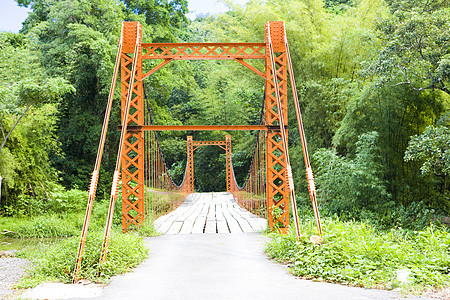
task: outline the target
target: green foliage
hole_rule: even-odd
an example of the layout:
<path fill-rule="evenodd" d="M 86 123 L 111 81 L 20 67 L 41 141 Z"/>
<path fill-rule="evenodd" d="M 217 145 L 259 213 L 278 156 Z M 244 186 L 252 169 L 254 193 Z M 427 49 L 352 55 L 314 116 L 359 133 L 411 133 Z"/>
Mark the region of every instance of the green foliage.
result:
<path fill-rule="evenodd" d="M 135 234 L 123 234 L 114 230 L 110 240 L 106 262 L 102 266 L 102 273 L 98 276 L 100 253 L 103 235 L 101 231 L 97 231 L 88 235 L 81 268 L 80 277 L 95 282 L 106 282 L 111 276 L 124 273 L 128 271 L 137 265 L 146 258 L 148 251 L 141 237 Z M 35 251 L 23 252 L 20 256 L 30 259 L 35 265 L 21 281 L 16 286 L 20 288 L 26 288 L 35 286 L 44 281 L 59 281 L 68 283 L 71 282 L 79 241 L 79 237 L 73 237 L 60 244 L 49 247 L 44 251 Z"/>
<path fill-rule="evenodd" d="M 54 134 L 55 124 L 57 120 L 55 116 L 56 108 L 53 104 L 46 104 L 39 108 L 31 109 L 27 117 L 22 119 L 10 136 L 0 156 L 0 170 L 1 174 L 5 174 L 4 178 L 2 193 L 2 207 L 17 205 L 20 197 L 29 199 L 32 198 L 35 204 L 42 201 L 48 197 L 48 192 L 52 189 L 50 182 L 56 180 L 56 171 L 51 165 L 49 161 L 49 153 L 59 154 L 59 145 Z M 2 119 L 3 128 L 9 130 L 12 128 L 13 116 L 8 116 Z"/>
<path fill-rule="evenodd" d="M 309 149 L 315 155 L 312 163 L 317 172 L 319 203 L 327 214 L 337 214 L 343 218 L 370 219 L 381 225 L 404 226 L 423 226 L 429 223 L 434 214 L 448 214 L 448 176 L 444 178 L 442 165 L 446 160 L 446 154 L 432 151 L 446 148 L 429 144 L 425 150 L 419 146 L 439 140 L 445 144 L 445 137 L 432 136 L 426 130 L 448 111 L 448 0 L 431 1 L 419 0 L 325 0 L 251 1 L 245 6 L 229 4 L 230 12 L 198 19 L 192 22 L 186 21 L 187 4 L 186 0 L 166 1 L 122 0 L 86 0 L 38 1 L 16 0 L 19 4 L 33 8 L 22 29 L 32 43 L 27 43 L 22 35 L 3 35 L 5 69 L 20 64 L 17 57 L 26 54 L 31 58 L 23 70 L 7 73 L 12 82 L 20 81 L 22 74 L 36 70 L 41 74 L 63 78 L 76 89 L 76 93 L 67 94 L 46 126 L 53 127 L 47 156 L 39 160 L 43 173 L 30 168 L 39 180 L 30 181 L 20 173 L 23 162 L 16 157 L 26 146 L 36 148 L 34 140 L 12 150 L 13 136 L 0 157 L 0 171 L 3 176 L 8 200 L 2 204 L 10 212 L 36 213 L 50 201 L 57 211 L 81 209 L 82 205 L 71 208 L 68 201 L 77 195 L 66 195 L 57 203 L 50 195 L 60 191 L 50 183 L 60 176 L 64 186 L 86 189 L 94 161 L 122 20 L 137 20 L 143 24 L 144 42 L 259 42 L 264 40 L 264 25 L 269 20 L 285 21 Z M 258 124 L 264 85 L 264 80 L 234 61 L 173 61 L 144 81 L 155 124 Z M 223 153 L 213 146 L 196 150 L 195 159 L 196 190 L 200 191 L 225 190 L 225 163 Z M 185 135 L 193 135 L 195 140 L 222 140 L 225 132 L 165 132 L 159 134 L 159 141 L 171 174 L 177 183 L 181 181 L 185 168 Z M 251 159 L 254 137 L 253 133 L 232 132 L 234 169 L 239 183 L 243 182 Z M 111 175 L 115 160 L 118 131 L 109 129 L 98 188 L 100 200 L 109 192 Z M 292 163 L 298 193 L 306 194 L 299 134 L 294 126 L 289 134 Z M 117 92 L 111 119 L 112 127 L 120 123 L 119 95 Z M 35 96 L 39 84 L 33 82 L 21 94 Z M 5 99 L 15 94 L 0 85 L 0 98 Z M 11 128 L 13 121 L 10 115 L 2 120 L 4 127 Z M 144 69 L 148 70 L 156 66 L 157 61 L 144 61 Z M 288 113 L 293 127 L 295 115 L 289 100 Z M 263 61 L 254 61 L 253 65 L 261 70 L 265 69 Z M 97 209 L 104 210 L 108 205 L 102 202 Z M 431 172 L 420 174 L 424 166 Z M 0 101 L 2 110 L 7 102 Z"/>
<path fill-rule="evenodd" d="M 65 158 L 51 156 L 57 169 L 62 170 L 62 183 L 67 187 L 79 186 L 87 187 L 98 144 L 106 102 L 111 80 L 115 54 L 123 20 L 140 21 L 143 25 L 144 41 L 174 42 L 179 29 L 186 23 L 187 2 L 183 0 L 172 1 L 110 0 L 67 0 L 52 2 L 46 0 L 28 1 L 17 0 L 22 5 L 31 6 L 32 10 L 21 31 L 31 36 L 37 42 L 32 45 L 39 59 L 46 67 L 46 73 L 62 76 L 76 88 L 77 93 L 65 97 L 59 112 L 58 136 Z M 118 135 L 117 130 L 109 130 L 103 158 L 103 168 L 98 187 L 98 191 L 101 196 L 109 191 L 110 184 L 106 178 L 111 177 L 114 166 Z M 150 79 L 148 85 L 158 91 L 151 94 L 160 101 L 162 94 L 169 94 L 175 82 L 172 75 L 163 69 Z M 115 98 L 110 124 L 120 124 L 119 93 Z M 162 103 L 155 103 L 154 111 L 162 111 L 159 106 L 165 107 Z M 145 62 L 145 67 L 151 67 L 152 62 Z"/>
<path fill-rule="evenodd" d="M 55 133 L 57 119 L 56 115 L 58 106 L 57 102 L 64 94 L 74 92 L 73 87 L 60 77 L 48 77 L 34 55 L 29 48 L 30 41 L 22 35 L 16 34 L 0 33 L 0 128 L 2 135 L 0 142 L 0 173 L 4 179 L 2 194 L 1 208 L 7 207 L 12 208 L 19 202 L 24 202 L 31 197 L 36 204 L 46 195 L 49 189 L 49 182 L 55 180 L 56 171 L 49 161 L 49 153 L 60 155 L 59 146 Z M 29 206 L 29 210 L 35 208 Z"/>
<path fill-rule="evenodd" d="M 159 234 L 156 230 L 153 225 L 153 223 L 148 223 L 150 224 L 144 224 L 141 226 L 137 228 L 137 233 L 143 237 L 151 237 L 158 236 Z"/>
<path fill-rule="evenodd" d="M 438 127 L 430 126 L 425 129 L 424 134 L 412 136 L 405 154 L 405 161 L 412 161 L 417 160 L 423 162 L 421 170 L 423 174 L 433 174 L 447 177 L 450 173 L 450 128 L 443 126 Z"/>
<path fill-rule="evenodd" d="M 372 73 L 379 75 L 382 83 L 405 84 L 417 90 L 432 89 L 438 89 L 450 95 L 449 85 L 450 76 L 450 8 L 447 0 L 432 1 L 420 0 L 401 0 L 397 1 L 390 1 L 393 14 L 379 22 L 378 27 L 384 46 L 373 63 L 367 70 Z"/>
<path fill-rule="evenodd" d="M 400 229 L 394 229 L 384 232 L 379 232 L 366 223 L 346 222 L 323 218 L 324 241 L 323 245 L 314 245 L 309 240 L 309 236 L 315 233 L 315 225 L 313 220 L 302 222 L 300 242 L 296 241 L 293 231 L 287 236 L 275 234 L 267 246 L 266 250 L 270 257 L 276 260 L 289 263 L 293 274 L 304 278 L 330 282 L 337 282 L 356 286 L 391 289 L 400 286 L 405 289 L 422 290 L 426 288 L 434 289 L 447 287 L 450 283 L 448 275 L 450 258 L 448 250 L 450 243 L 450 235 L 448 231 L 431 226 L 421 231 L 407 231 Z M 409 284 L 401 284 L 396 277 L 397 269 L 411 269 L 411 280 Z"/>
<path fill-rule="evenodd" d="M 47 204 L 49 208 L 52 212 L 59 213 L 63 213 L 82 212 L 86 207 L 88 197 L 88 193 L 85 191 L 81 191 L 77 189 L 73 189 L 66 191 L 64 187 L 56 186 L 54 190 L 50 193 L 51 197 Z"/>
<path fill-rule="evenodd" d="M 443 213 L 447 215 L 450 213 L 450 193 L 449 189 L 450 183 L 450 129 L 446 126 L 428 126 L 423 134 L 412 136 L 405 154 L 405 161 L 419 162 L 421 174 L 433 183 L 433 189 L 430 194 L 439 201 L 437 205 Z"/>
<path fill-rule="evenodd" d="M 93 1 L 77 0 L 75 1 L 60 1 L 53 3 L 46 1 L 33 1 L 32 11 L 26 21 L 22 31 L 33 38 L 36 42 L 33 46 L 41 63 L 46 66 L 46 73 L 63 77 L 75 87 L 78 92 L 65 96 L 58 111 L 59 120 L 57 134 L 65 157 L 51 156 L 57 169 L 62 170 L 62 183 L 68 187 L 76 186 L 87 187 L 92 166 L 95 159 L 104 111 L 109 90 L 118 38 L 120 34 L 121 22 L 125 18 L 124 5 L 117 1 L 109 0 L 97 0 Z M 110 173 L 114 159 L 108 154 L 116 152 L 112 145 L 117 145 L 117 134 L 116 130 L 110 130 L 104 156 L 105 176 Z M 119 123 L 120 114 L 114 113 L 110 120 L 115 123 Z M 99 192 L 110 189 L 100 181 Z M 115 102 L 114 111 L 118 111 L 119 104 Z"/>
<path fill-rule="evenodd" d="M 158 37 L 154 39 L 154 42 L 176 42 L 176 37 L 174 33 L 179 33 L 175 30 L 185 25 L 188 21 L 185 15 L 188 11 L 188 4 L 187 0 L 174 0 L 170 1 L 164 0 L 157 1 L 135 0 L 122 0 L 126 5 L 129 14 L 145 15 L 145 23 L 151 26 L 153 33 Z"/>
<path fill-rule="evenodd" d="M 42 238 L 65 237 L 76 236 L 80 234 L 82 223 L 81 215 L 74 214 L 54 215 L 46 214 L 46 215 L 29 218 L 21 217 L 4 217 L 0 218 L 0 223 L 2 228 L 14 232 L 9 234 L 16 238 Z"/>
<path fill-rule="evenodd" d="M 327 149 L 322 149 L 316 152 L 313 157 L 316 165 L 316 179 L 321 203 L 328 212 L 339 216 L 346 219 L 361 219 L 364 215 L 364 211 L 375 213 L 384 211 L 384 206 L 389 200 L 390 196 L 386 190 L 386 186 L 381 178 L 381 166 L 379 162 L 379 156 L 377 144 L 378 132 L 370 132 L 360 136 L 356 145 L 357 146 L 355 158 L 351 159 L 344 158 L 338 155 L 335 151 Z"/>
<path fill-rule="evenodd" d="M 394 89 L 387 87 L 378 87 L 371 83 L 353 96 L 347 106 L 345 115 L 333 138 L 333 142 L 339 153 L 346 155 L 350 158 L 354 157 L 356 143 L 359 135 L 369 131 L 377 131 L 379 135 L 378 145 L 380 158 L 381 170 L 382 174 L 380 178 L 384 180 L 388 191 L 396 205 L 401 204 L 407 207 L 413 202 L 422 202 L 435 207 L 439 202 L 438 198 L 430 197 L 430 188 L 434 188 L 434 184 L 427 179 L 422 177 L 416 171 L 420 167 L 416 164 L 404 164 L 404 154 L 411 136 L 421 132 L 429 125 L 434 123 L 444 111 L 445 98 L 441 98 L 441 93 L 435 92 L 418 92 L 404 86 L 399 86 Z"/>

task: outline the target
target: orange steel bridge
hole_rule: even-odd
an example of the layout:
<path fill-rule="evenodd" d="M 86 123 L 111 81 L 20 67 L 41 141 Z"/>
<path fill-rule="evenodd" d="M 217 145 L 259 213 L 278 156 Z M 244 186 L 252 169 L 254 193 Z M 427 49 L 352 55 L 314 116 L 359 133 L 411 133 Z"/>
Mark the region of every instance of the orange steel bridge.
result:
<path fill-rule="evenodd" d="M 290 80 L 304 157 L 309 192 L 314 211 L 318 233 L 322 233 L 316 198 L 316 191 L 308 154 L 284 22 L 268 22 L 265 26 L 265 41 L 260 43 L 142 43 L 142 25 L 138 22 L 123 22 L 121 35 L 97 156 L 89 190 L 89 195 L 84 224 L 79 245 L 73 280 L 78 280 L 87 233 L 98 181 L 99 172 L 117 78 L 120 71 L 121 105 L 121 113 L 122 123 L 119 129 L 121 133 L 110 197 L 110 203 L 102 246 L 100 265 L 105 261 L 111 230 L 114 206 L 118 196 L 118 190 L 121 185 L 122 199 L 122 228 L 124 232 L 133 227 L 137 227 L 177 208 L 188 194 L 194 192 L 194 150 L 203 145 L 217 145 L 226 151 L 226 167 L 227 189 L 241 206 L 258 215 L 267 218 L 269 226 L 278 228 L 281 232 L 286 233 L 289 227 L 289 213 L 291 207 L 296 236 L 299 237 L 299 227 L 291 165 L 289 158 L 287 131 L 288 82 Z M 143 80 L 167 64 L 176 60 L 235 60 L 265 80 L 264 116 L 258 125 L 155 125 L 146 98 Z M 255 148 L 249 172 L 243 186 L 239 186 L 236 181 L 232 163 L 231 136 L 226 134 L 224 141 L 194 141 L 191 136 L 187 136 L 187 160 L 184 178 L 181 184 L 177 185 L 172 179 L 164 160 L 158 139 L 157 131 L 180 130 L 186 131 L 205 130 L 253 130 L 257 132 Z M 158 64 L 149 70 L 143 70 L 143 60 L 153 60 Z M 259 70 L 250 63 L 251 60 L 264 60 L 264 70 Z"/>

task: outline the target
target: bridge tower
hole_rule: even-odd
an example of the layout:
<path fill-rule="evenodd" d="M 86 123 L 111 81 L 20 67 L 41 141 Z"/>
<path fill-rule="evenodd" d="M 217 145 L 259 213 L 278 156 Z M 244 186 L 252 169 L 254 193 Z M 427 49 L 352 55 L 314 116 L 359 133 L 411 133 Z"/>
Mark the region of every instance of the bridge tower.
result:
<path fill-rule="evenodd" d="M 277 99 L 273 74 L 275 72 L 278 79 L 278 86 L 280 97 L 284 122 L 283 127 L 287 127 L 288 121 L 287 112 L 287 61 L 284 21 L 268 22 L 265 27 L 265 114 L 266 125 L 279 125 L 279 112 L 277 108 Z M 286 174 L 286 154 L 282 144 L 282 138 L 280 130 L 268 130 L 266 136 L 266 189 L 269 227 L 273 228 L 274 223 L 278 222 L 282 223 L 281 230 L 286 232 L 289 224 L 289 189 Z M 273 70 L 270 56 L 269 43 L 271 39 L 277 70 Z M 280 208 L 283 212 L 278 220 L 274 220 L 272 210 L 276 207 Z M 287 136 L 287 128 L 285 129 L 286 134 Z"/>
<path fill-rule="evenodd" d="M 142 61 L 142 25 L 138 22 L 123 22 L 122 33 L 122 50 L 120 54 L 121 92 L 121 115 L 123 121 L 127 97 L 130 87 L 132 91 L 128 120 L 128 126 L 139 126 L 144 125 L 144 114 L 143 83 L 142 78 L 143 74 Z M 124 231 L 131 225 L 140 226 L 144 221 L 144 136 L 143 131 L 127 131 L 125 134 L 124 145 L 121 157 L 122 175 L 122 227 Z M 132 89 L 130 86 L 133 58 L 136 42 L 139 46 L 134 83 Z"/>

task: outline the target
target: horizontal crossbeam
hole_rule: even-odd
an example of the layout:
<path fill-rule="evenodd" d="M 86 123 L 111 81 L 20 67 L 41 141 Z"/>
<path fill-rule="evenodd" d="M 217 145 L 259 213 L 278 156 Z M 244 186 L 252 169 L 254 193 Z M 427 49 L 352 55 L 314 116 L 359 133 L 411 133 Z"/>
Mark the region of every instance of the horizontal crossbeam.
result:
<path fill-rule="evenodd" d="M 218 146 L 224 150 L 226 150 L 226 141 L 224 140 L 220 141 L 192 141 L 193 150 L 195 151 L 197 149 L 201 146 L 210 146 L 210 145 L 214 146 Z"/>
<path fill-rule="evenodd" d="M 265 43 L 142 43 L 143 53 L 142 59 L 164 59 L 187 60 L 206 60 L 210 59 L 214 60 L 221 59 L 265 59 Z"/>
<path fill-rule="evenodd" d="M 127 131 L 210 131 L 221 130 L 230 131 L 249 130 L 278 131 L 280 130 L 278 125 L 144 125 L 140 126 L 127 126 Z M 118 126 L 118 130 L 121 130 L 121 126 Z M 284 127 L 287 129 L 287 126 Z"/>

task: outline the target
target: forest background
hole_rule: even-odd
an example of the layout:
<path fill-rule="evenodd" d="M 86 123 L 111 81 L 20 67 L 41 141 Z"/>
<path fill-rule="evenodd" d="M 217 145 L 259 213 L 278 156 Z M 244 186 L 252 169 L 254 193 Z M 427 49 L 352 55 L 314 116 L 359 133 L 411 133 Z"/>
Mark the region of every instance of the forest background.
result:
<path fill-rule="evenodd" d="M 244 7 L 226 1 L 230 8 L 227 13 L 187 20 L 187 0 L 164 1 L 124 0 L 15 0 L 18 4 L 32 9 L 19 34 L 0 32 L 0 174 L 2 178 L 0 210 L 4 216 L 24 216 L 83 209 L 96 154 L 122 21 L 141 21 L 145 42 L 260 42 L 264 40 L 264 24 L 268 21 L 285 20 L 309 149 L 316 178 L 319 208 L 323 216 L 337 216 L 343 220 L 366 220 L 380 227 L 422 228 L 434 221 L 445 221 L 450 214 L 449 174 L 450 170 L 450 5 L 448 0 L 297 0 L 249 1 Z M 264 81 L 235 62 L 211 61 L 176 61 L 155 73 L 144 82 L 156 124 L 258 124 L 264 92 Z M 225 191 L 225 155 L 213 148 L 205 147 L 195 152 L 196 191 Z M 224 132 L 167 132 L 160 134 L 161 146 L 172 175 L 179 182 L 182 178 L 186 162 L 186 134 L 198 140 L 223 139 Z M 119 94 L 117 90 L 100 177 L 98 202 L 108 198 L 118 143 L 120 117 Z M 311 214 L 298 131 L 289 130 L 289 143 L 300 214 Z M 255 136 L 252 132 L 229 132 L 232 136 L 234 168 L 241 184 L 245 178 L 251 158 Z M 289 128 L 295 129 L 295 115 L 289 109 Z M 146 62 L 147 69 L 153 62 Z"/>

